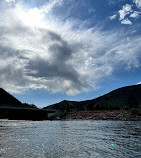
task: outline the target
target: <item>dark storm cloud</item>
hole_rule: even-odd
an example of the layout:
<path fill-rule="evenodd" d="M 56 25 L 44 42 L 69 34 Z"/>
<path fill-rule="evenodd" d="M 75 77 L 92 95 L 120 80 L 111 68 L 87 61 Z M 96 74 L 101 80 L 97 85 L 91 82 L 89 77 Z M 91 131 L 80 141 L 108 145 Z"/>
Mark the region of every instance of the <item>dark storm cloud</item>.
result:
<path fill-rule="evenodd" d="M 4 47 L 0 45 L 0 75 L 1 73 L 0 78 L 0 86 L 2 87 L 6 87 L 6 88 L 11 85 L 13 85 L 14 88 L 15 84 L 17 86 L 25 86 L 26 84 L 26 79 L 23 72 L 24 70 L 22 65 L 24 65 L 23 62 L 24 61 L 20 59 L 20 52 L 17 51 L 19 50 L 14 50 L 14 49 L 7 46 L 8 47 Z M 15 86 L 15 90 L 16 92 L 16 88 Z"/>
<path fill-rule="evenodd" d="M 36 77 L 51 78 L 55 78 L 57 77 L 69 80 L 78 88 L 80 88 L 82 85 L 82 80 L 80 80 L 80 76 L 79 74 L 69 62 L 70 59 L 71 61 L 71 56 L 73 52 L 73 48 L 70 47 L 67 42 L 62 39 L 61 36 L 53 32 L 49 31 L 47 31 L 44 36 L 43 39 L 44 43 L 46 38 L 47 39 L 50 38 L 53 43 L 53 44 L 50 45 L 48 51 L 49 49 L 49 59 L 41 58 L 38 57 L 32 60 L 32 59 L 29 61 L 27 66 L 26 67 L 29 72 L 26 74 L 28 75 Z M 30 70 L 34 72 L 37 72 L 35 73 L 30 73 Z"/>
<path fill-rule="evenodd" d="M 112 76 L 113 72 L 117 70 L 120 64 L 120 69 L 128 69 L 140 67 L 140 63 L 141 37 L 136 35 L 132 36 L 130 35 L 137 30 L 130 30 L 125 33 L 122 31 L 116 30 L 110 31 L 103 31 L 99 28 L 95 27 L 88 29 L 85 26 L 87 22 L 82 21 L 75 19 L 66 19 L 66 21 L 62 21 L 58 19 L 57 15 L 52 14 L 48 14 L 54 6 L 60 2 L 59 0 L 51 1 L 51 3 L 41 7 L 42 8 L 31 8 L 26 10 L 23 3 L 18 3 L 14 6 L 11 6 L 1 9 L 1 3 L 0 6 L 1 11 L 0 18 L 0 86 L 11 92 L 21 92 L 24 90 L 42 88 L 46 89 L 52 92 L 64 92 L 71 95 L 97 88 L 100 81 L 106 79 L 107 76 Z M 79 27 L 80 23 L 85 27 Z"/>
<path fill-rule="evenodd" d="M 84 85 L 85 87 L 84 79 L 82 79 L 78 71 L 77 72 L 70 62 L 74 49 L 73 47 L 69 46 L 68 42 L 63 39 L 60 35 L 52 31 L 44 29 L 36 29 L 35 32 L 31 29 L 26 29 L 28 28 L 24 26 L 20 26 L 18 24 L 10 30 L 9 27 L 4 27 L 6 28 L 1 27 L 0 36 L 1 34 L 0 41 L 0 51 L 1 61 L 5 60 L 5 63 L 1 63 L 0 70 L 1 75 L 0 79 L 1 83 L 1 87 L 6 87 L 4 88 L 10 87 L 9 85 L 17 86 L 13 92 L 18 92 L 18 87 L 24 87 L 23 89 L 27 87 L 38 87 L 38 85 L 44 88 L 51 87 L 50 89 L 54 91 L 60 87 L 59 89 L 64 86 L 64 91 L 69 91 L 69 89 L 77 89 L 79 92 Z M 41 54 L 36 52 L 33 48 L 35 45 L 38 51 L 38 45 L 40 48 L 40 43 L 48 48 L 45 50 L 41 50 Z M 21 42 L 28 37 L 28 43 L 26 48 Z M 40 79 L 42 78 L 47 82 L 40 84 Z M 40 34 L 39 46 L 38 43 L 38 37 L 36 33 Z M 42 56 L 42 52 L 48 55 L 48 57 Z M 64 81 L 68 81 L 69 85 L 65 85 Z M 48 82 L 48 80 L 52 80 L 52 83 Z M 10 39 L 16 35 L 16 38 Z M 18 37 L 21 40 L 17 41 Z M 9 37 L 5 36 L 5 34 L 8 35 Z M 32 39 L 30 42 L 30 38 Z M 16 43 L 19 42 L 20 44 Z M 6 33 L 7 29 L 7 34 Z M 6 85 L 7 82 L 7 87 Z"/>

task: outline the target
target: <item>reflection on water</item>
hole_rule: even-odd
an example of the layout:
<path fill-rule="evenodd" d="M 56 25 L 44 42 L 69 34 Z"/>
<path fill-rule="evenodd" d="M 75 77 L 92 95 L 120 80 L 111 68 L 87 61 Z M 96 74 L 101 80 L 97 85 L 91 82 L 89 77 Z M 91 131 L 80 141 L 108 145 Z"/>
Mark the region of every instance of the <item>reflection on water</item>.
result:
<path fill-rule="evenodd" d="M 5 158 L 67 158 L 141 158 L 141 121 L 42 121 L 38 122 L 26 121 L 18 121 L 0 120 L 0 157 Z"/>

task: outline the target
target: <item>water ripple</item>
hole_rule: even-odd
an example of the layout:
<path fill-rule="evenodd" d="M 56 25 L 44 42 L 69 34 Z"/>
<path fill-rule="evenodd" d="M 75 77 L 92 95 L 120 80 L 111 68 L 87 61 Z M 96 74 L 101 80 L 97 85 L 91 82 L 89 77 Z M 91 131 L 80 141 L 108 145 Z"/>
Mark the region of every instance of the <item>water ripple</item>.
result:
<path fill-rule="evenodd" d="M 141 121 L 34 121 L 18 121 L 0 120 L 0 157 L 5 158 L 41 158 L 112 158 L 141 158 Z"/>

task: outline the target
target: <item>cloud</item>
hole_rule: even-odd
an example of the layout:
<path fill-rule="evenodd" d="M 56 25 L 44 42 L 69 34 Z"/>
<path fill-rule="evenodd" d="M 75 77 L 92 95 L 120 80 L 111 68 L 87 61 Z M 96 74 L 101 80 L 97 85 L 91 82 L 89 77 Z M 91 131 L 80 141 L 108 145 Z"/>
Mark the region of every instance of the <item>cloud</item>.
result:
<path fill-rule="evenodd" d="M 141 9 L 141 0 L 133 0 L 133 1 L 139 9 L 140 7 Z"/>
<path fill-rule="evenodd" d="M 132 23 L 129 19 L 125 19 L 121 21 L 121 24 L 132 25 Z"/>
<path fill-rule="evenodd" d="M 119 14 L 120 18 L 119 20 L 123 20 L 124 19 L 126 15 L 131 14 L 129 13 L 133 12 L 132 7 L 131 5 L 127 4 L 123 6 L 121 10 L 119 10 Z"/>
<path fill-rule="evenodd" d="M 141 13 L 140 11 L 136 11 L 135 9 L 135 5 L 133 4 L 127 4 L 121 7 L 123 8 L 118 11 L 119 16 L 119 20 L 121 23 L 122 24 L 131 25 L 133 24 L 130 18 L 139 18 Z M 133 1 L 136 5 L 136 7 L 140 8 L 141 4 L 141 0 L 133 0 Z M 109 20 L 113 20 L 116 19 L 117 15 L 117 14 L 114 15 L 109 17 L 111 19 Z M 128 18 L 126 17 L 128 14 Z"/>
<path fill-rule="evenodd" d="M 11 2 L 15 2 L 15 0 L 4 0 L 9 3 Z"/>
<path fill-rule="evenodd" d="M 139 85 L 141 84 L 141 83 L 140 81 L 139 83 L 136 84 Z"/>
<path fill-rule="evenodd" d="M 137 11 L 135 11 L 129 16 L 132 18 L 139 18 L 141 13 L 141 12 Z"/>
<path fill-rule="evenodd" d="M 116 19 L 117 15 L 115 14 L 109 17 L 111 19 L 109 20 L 113 20 Z"/>
<path fill-rule="evenodd" d="M 53 14 L 52 9 L 61 4 L 57 3 L 47 11 L 43 8 L 47 8 L 50 3 L 40 8 L 34 8 L 26 10 L 21 2 L 20 4 L 16 4 L 14 8 L 10 6 L 6 8 L 0 5 L 1 12 L 0 17 L 0 83 L 0 87 L 2 87 L 10 92 L 19 93 L 29 89 L 34 89 L 43 88 L 52 92 L 57 92 L 61 91 L 70 95 L 77 94 L 86 91 L 97 89 L 102 80 L 113 75 L 114 72 L 118 71 L 120 65 L 121 69 L 129 69 L 139 67 L 140 63 L 141 37 L 137 36 L 131 37 L 130 40 L 127 40 L 128 33 L 124 33 L 116 30 L 110 31 L 103 31 L 97 27 L 88 28 L 82 27 L 86 22 L 81 21 L 81 27 L 80 25 L 80 21 L 72 19 L 66 19 L 66 21 L 61 21 L 57 16 Z"/>
<path fill-rule="evenodd" d="M 53 9 L 54 7 L 62 4 L 63 0 L 50 0 L 47 5 L 45 5 L 41 8 L 41 12 L 43 12 L 47 13 Z"/>

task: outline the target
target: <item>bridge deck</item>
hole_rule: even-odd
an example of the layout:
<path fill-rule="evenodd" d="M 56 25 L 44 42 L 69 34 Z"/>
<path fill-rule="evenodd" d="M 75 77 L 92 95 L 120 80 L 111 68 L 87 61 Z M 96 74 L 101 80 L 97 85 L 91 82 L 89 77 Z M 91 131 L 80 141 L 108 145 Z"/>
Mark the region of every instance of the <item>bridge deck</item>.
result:
<path fill-rule="evenodd" d="M 30 108 L 14 107 L 0 106 L 0 111 L 6 111 L 8 114 L 8 119 L 15 120 L 46 120 L 50 119 L 48 117 L 48 113 L 55 113 L 55 111 L 54 111 L 43 109 Z"/>
<path fill-rule="evenodd" d="M 4 106 L 0 106 L 0 110 L 4 109 L 5 110 L 24 110 L 37 111 L 44 111 L 50 113 L 54 113 L 55 111 L 44 109 L 40 109 L 36 108 L 38 109 L 34 108 L 30 108 L 20 107 L 12 107 Z"/>

